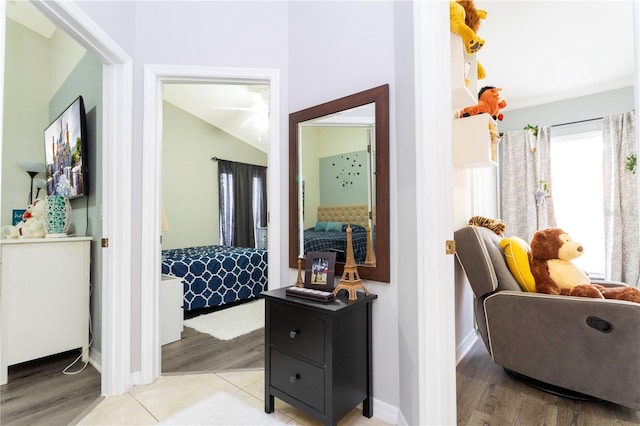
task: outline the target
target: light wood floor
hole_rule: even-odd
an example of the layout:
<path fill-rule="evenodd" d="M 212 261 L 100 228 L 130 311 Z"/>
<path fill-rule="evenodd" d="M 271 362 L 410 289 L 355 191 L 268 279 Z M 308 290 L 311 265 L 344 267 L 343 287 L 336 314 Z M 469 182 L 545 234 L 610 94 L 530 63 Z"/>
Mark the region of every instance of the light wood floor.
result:
<path fill-rule="evenodd" d="M 493 363 L 482 342 L 478 341 L 459 365 L 457 371 L 457 425 L 574 425 L 578 426 L 631 425 L 640 425 L 640 413 L 625 407 L 604 402 L 591 402 L 577 401 L 545 393 L 530 387 L 508 376 L 502 368 Z M 45 362 L 31 362 L 9 368 L 9 384 L 0 387 L 0 425 L 67 425 L 100 396 L 100 375 L 90 364 L 82 373 L 72 376 L 63 375 L 62 371 L 77 355 L 76 351 L 46 358 Z M 185 326 L 184 339 L 162 347 L 163 374 L 176 374 L 202 371 L 231 371 L 239 369 L 263 368 L 264 330 L 260 329 L 239 338 L 224 342 Z"/>
<path fill-rule="evenodd" d="M 66 425 L 70 422 L 101 395 L 101 377 L 97 370 L 89 364 L 82 372 L 74 375 L 66 375 L 61 372 L 78 357 L 80 350 L 76 350 L 61 354 L 9 367 L 8 383 L 0 387 L 0 425 Z M 80 368 L 84 363 L 79 362 Z M 73 367 L 70 371 L 77 371 Z"/>
<path fill-rule="evenodd" d="M 9 383 L 0 388 L 0 425 L 67 425 L 100 397 L 101 391 L 101 376 L 90 364 L 78 375 L 64 375 L 61 371 L 76 358 L 80 351 L 72 351 L 66 353 L 31 362 L 9 367 Z M 259 329 L 226 342 L 207 335 L 185 326 L 181 340 L 162 347 L 162 374 L 176 374 L 190 372 L 221 372 L 247 369 L 264 368 L 264 329 Z"/>
<path fill-rule="evenodd" d="M 511 377 L 500 367 L 494 364 L 482 341 L 479 340 L 459 364 L 457 370 L 457 425 L 579 425 L 603 426 L 608 425 L 640 425 L 640 412 L 621 406 L 605 402 L 591 402 L 579 401 L 549 394 L 533 388 Z"/>

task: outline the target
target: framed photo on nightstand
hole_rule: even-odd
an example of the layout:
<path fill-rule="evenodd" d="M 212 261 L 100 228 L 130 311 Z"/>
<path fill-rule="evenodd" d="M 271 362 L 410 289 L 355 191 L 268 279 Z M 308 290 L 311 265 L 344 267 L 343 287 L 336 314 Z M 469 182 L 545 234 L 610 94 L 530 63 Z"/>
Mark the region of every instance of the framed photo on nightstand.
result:
<path fill-rule="evenodd" d="M 326 291 L 333 291 L 334 287 L 334 281 L 336 252 L 307 252 L 306 257 L 305 276 L 304 287 L 317 290 Z"/>

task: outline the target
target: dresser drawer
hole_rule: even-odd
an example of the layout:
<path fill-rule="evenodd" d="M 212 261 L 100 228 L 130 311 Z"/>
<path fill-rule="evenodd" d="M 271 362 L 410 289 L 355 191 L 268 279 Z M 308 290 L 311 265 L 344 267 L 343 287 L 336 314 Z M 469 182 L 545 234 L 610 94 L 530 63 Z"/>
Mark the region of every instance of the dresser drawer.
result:
<path fill-rule="evenodd" d="M 321 412 L 324 412 L 325 400 L 324 402 L 325 386 L 324 382 L 325 370 L 291 356 L 282 353 L 276 350 L 271 350 L 271 375 L 270 382 L 272 386 L 286 393 L 296 399 L 312 407 Z"/>
<path fill-rule="evenodd" d="M 314 361 L 322 365 L 325 363 L 324 357 L 325 349 L 324 343 L 325 335 L 325 323 L 322 318 L 310 316 L 310 311 L 300 309 L 282 304 L 271 304 L 271 315 L 270 340 L 272 346 L 280 350 L 287 351 Z"/>

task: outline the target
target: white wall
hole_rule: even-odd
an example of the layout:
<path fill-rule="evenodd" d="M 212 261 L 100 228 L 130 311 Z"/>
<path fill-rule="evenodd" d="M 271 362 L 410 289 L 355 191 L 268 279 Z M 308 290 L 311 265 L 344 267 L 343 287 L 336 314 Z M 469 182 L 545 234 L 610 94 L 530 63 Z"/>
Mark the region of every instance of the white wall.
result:
<path fill-rule="evenodd" d="M 410 424 L 418 423 L 420 402 L 418 388 L 417 288 L 426 283 L 416 277 L 416 232 L 416 192 L 413 65 L 413 2 L 318 2 L 80 2 L 79 6 L 134 58 L 134 145 L 132 149 L 134 172 L 134 187 L 140 187 L 142 172 L 140 165 L 145 153 L 141 150 L 142 122 L 142 67 L 147 64 L 210 65 L 214 66 L 276 68 L 280 70 L 281 92 L 273 95 L 281 98 L 281 151 L 268 155 L 278 155 L 282 166 L 280 191 L 286 195 L 288 189 L 287 113 L 383 84 L 390 84 L 390 225 L 391 283 L 365 282 L 366 288 L 379 296 L 373 306 L 374 320 L 373 363 L 375 408 L 384 405 L 400 408 Z M 140 283 L 140 270 L 134 270 L 131 278 L 132 292 L 132 323 L 140 324 Z M 134 243 L 132 265 L 139 265 L 139 225 L 143 219 L 140 206 L 134 194 L 134 213 L 132 237 Z M 134 344 L 131 367 L 135 370 L 140 368 L 140 351 Z M 282 276 L 294 282 L 296 272 L 282 263 Z M 287 230 L 288 218 L 285 212 L 278 220 L 282 234 Z M 284 196 L 279 210 L 287 212 L 288 197 Z M 280 256 L 287 260 L 288 247 L 283 243 Z M 133 329 L 132 342 L 139 341 L 139 330 Z M 402 257 L 398 240 L 402 238 Z"/>
<path fill-rule="evenodd" d="M 135 191 L 142 185 L 142 159 L 145 154 L 142 150 L 143 96 L 143 68 L 145 64 L 158 64 L 202 66 L 271 68 L 280 70 L 281 92 L 271 94 L 280 97 L 280 117 L 288 117 L 287 94 L 287 53 L 288 21 L 287 2 L 194 2 L 172 1 L 143 2 L 125 1 L 120 2 L 78 2 L 78 6 L 93 20 L 134 59 L 133 123 L 134 127 L 132 152 L 134 193 L 132 209 L 132 258 L 131 297 L 132 340 L 133 344 L 131 362 L 133 372 L 140 370 L 141 347 L 137 346 L 140 341 L 140 323 L 149 319 L 141 318 L 140 306 L 141 258 L 141 236 L 140 225 L 145 218 L 146 211 Z M 280 210 L 284 213 L 279 217 L 271 217 L 271 224 L 277 221 L 284 233 L 288 225 L 287 207 L 288 198 L 282 196 Z M 287 122 L 282 120 L 280 133 L 283 137 L 284 150 L 268 154 L 279 156 L 281 164 L 287 164 Z M 288 168 L 282 166 L 280 180 L 287 183 Z M 288 255 L 288 247 L 282 245 L 280 257 L 285 260 Z M 285 277 L 288 269 L 284 263 L 281 267 Z"/>
<path fill-rule="evenodd" d="M 267 166 L 267 154 L 190 114 L 170 103 L 164 101 L 163 106 L 162 182 L 162 202 L 169 227 L 168 231 L 163 233 L 162 248 L 166 249 L 208 245 L 216 245 L 220 243 L 219 218 L 218 165 L 210 158 L 215 157 L 227 160 Z"/>
<path fill-rule="evenodd" d="M 289 103 L 292 112 L 384 84 L 390 84 L 390 178 L 390 188 L 395 188 L 396 165 L 394 160 L 396 148 L 394 51 L 393 2 L 291 2 L 289 9 Z M 392 266 L 390 283 L 365 282 L 366 289 L 378 295 L 373 307 L 373 398 L 399 407 L 398 314 L 397 295 L 399 286 L 406 284 L 397 282 L 396 271 Z M 391 258 L 398 255 L 393 225 L 397 219 L 395 190 L 390 192 L 391 244 Z"/>

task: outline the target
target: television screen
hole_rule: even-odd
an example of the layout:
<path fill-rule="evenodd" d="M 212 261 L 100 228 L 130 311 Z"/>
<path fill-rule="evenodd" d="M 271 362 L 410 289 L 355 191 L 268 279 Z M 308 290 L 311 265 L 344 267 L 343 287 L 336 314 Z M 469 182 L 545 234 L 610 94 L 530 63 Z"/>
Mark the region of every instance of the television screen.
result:
<path fill-rule="evenodd" d="M 87 195 L 87 178 L 86 155 L 85 149 L 86 145 L 86 118 L 83 97 L 79 96 L 44 130 L 45 146 L 45 164 L 48 195 L 60 195 L 71 199 Z"/>

